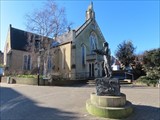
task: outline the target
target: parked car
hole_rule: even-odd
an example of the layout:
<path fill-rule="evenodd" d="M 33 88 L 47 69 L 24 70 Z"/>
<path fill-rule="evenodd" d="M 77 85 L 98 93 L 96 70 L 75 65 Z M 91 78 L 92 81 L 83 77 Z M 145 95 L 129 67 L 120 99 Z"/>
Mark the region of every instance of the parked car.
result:
<path fill-rule="evenodd" d="M 4 70 L 1 66 L 0 69 L 0 76 L 3 76 Z"/>

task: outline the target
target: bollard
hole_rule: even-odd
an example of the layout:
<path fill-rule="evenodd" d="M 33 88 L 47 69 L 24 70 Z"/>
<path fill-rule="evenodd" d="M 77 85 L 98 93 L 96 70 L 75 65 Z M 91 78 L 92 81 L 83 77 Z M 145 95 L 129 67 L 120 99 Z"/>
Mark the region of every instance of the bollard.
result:
<path fill-rule="evenodd" d="M 160 80 L 159 78 L 158 84 L 158 88 L 160 88 Z"/>
<path fill-rule="evenodd" d="M 7 79 L 7 84 L 10 84 L 11 80 L 10 82 L 10 76 L 8 76 Z"/>

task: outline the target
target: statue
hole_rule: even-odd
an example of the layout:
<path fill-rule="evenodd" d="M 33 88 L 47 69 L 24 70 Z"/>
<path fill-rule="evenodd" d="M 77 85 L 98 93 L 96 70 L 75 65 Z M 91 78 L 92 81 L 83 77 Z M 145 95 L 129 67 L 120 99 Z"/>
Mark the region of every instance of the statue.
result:
<path fill-rule="evenodd" d="M 112 78 L 112 73 L 110 61 L 111 61 L 110 52 L 109 46 L 107 42 L 104 42 L 103 45 L 103 49 L 101 50 L 98 49 L 92 50 L 96 53 L 100 55 L 103 55 L 104 61 L 103 70 L 104 68 L 105 73 L 105 77 L 101 78 L 97 78 L 96 81 L 96 91 L 97 95 L 103 96 L 107 95 L 111 95 L 116 96 L 120 95 L 120 89 L 119 80 L 115 78 Z"/>
<path fill-rule="evenodd" d="M 104 50 L 99 50 L 97 49 L 93 51 L 96 52 L 98 54 L 103 55 L 104 61 L 104 65 L 103 66 L 105 73 L 106 76 L 104 77 L 111 78 L 112 77 L 112 73 L 110 60 L 111 60 L 110 54 L 110 50 L 107 42 L 104 42 L 103 44 Z"/>

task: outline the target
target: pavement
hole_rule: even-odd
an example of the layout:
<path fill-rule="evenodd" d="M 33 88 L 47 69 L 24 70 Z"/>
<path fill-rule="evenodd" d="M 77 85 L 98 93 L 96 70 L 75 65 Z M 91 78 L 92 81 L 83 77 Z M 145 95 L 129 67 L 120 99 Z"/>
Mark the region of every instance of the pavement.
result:
<path fill-rule="evenodd" d="M 64 87 L 52 86 L 43 86 L 23 85 L 0 83 L 0 120 L 115 120 L 113 119 L 96 117 L 91 115 L 86 111 L 85 104 L 87 99 L 89 99 L 91 93 L 95 91 L 95 86 L 81 85 Z M 160 120 L 160 88 L 142 86 L 132 85 L 121 85 L 121 92 L 124 93 L 129 101 L 132 102 L 134 110 L 133 114 L 127 118 L 122 120 Z"/>

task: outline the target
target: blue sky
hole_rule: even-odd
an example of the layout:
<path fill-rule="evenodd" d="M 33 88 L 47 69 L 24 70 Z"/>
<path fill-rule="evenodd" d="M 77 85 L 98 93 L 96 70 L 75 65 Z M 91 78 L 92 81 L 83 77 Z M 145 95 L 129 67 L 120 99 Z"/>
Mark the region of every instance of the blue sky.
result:
<path fill-rule="evenodd" d="M 136 48 L 136 53 L 142 53 L 143 51 L 152 49 L 160 47 L 160 30 L 159 26 L 160 26 L 159 22 L 160 12 L 160 0 L 144 0 L 140 1 L 134 0 L 130 1 L 125 0 L 121 1 L 115 0 L 100 1 L 96 0 L 96 1 L 92 0 L 96 17 L 97 22 L 107 42 L 109 43 L 112 55 L 114 55 L 116 48 L 117 50 L 117 45 L 121 43 L 125 40 L 131 40 Z M 1 29 L 0 30 L 0 50 L 3 51 L 6 39 L 9 24 L 12 24 L 13 27 L 25 30 L 25 14 L 32 11 L 37 8 L 41 8 L 44 2 L 44 0 L 27 1 L 23 0 L 24 1 L 16 0 L 1 0 L 0 7 L 0 19 L 1 17 L 0 25 Z M 73 29 L 78 27 L 85 22 L 85 13 L 91 1 L 60 1 L 56 1 L 58 5 L 62 6 L 66 8 L 66 14 L 68 21 L 73 22 Z"/>

